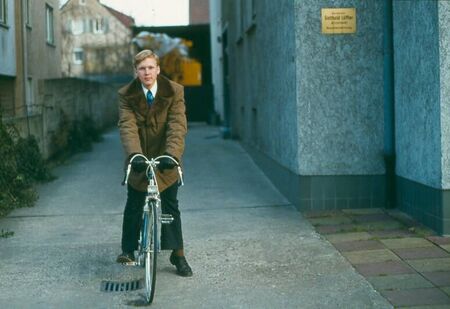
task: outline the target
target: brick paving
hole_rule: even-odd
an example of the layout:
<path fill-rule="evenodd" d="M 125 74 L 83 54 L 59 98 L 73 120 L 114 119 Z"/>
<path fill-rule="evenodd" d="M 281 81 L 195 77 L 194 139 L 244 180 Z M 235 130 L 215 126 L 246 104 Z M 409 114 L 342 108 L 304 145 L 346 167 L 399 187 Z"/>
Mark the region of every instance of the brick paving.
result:
<path fill-rule="evenodd" d="M 406 215 L 396 210 L 391 211 L 378 208 L 370 209 L 350 209 L 306 212 L 304 216 L 315 226 L 316 231 L 329 241 L 353 266 L 356 270 L 370 282 L 374 288 L 396 308 L 413 308 L 417 309 L 450 308 L 450 237 L 437 236 L 430 230 L 422 226 Z"/>

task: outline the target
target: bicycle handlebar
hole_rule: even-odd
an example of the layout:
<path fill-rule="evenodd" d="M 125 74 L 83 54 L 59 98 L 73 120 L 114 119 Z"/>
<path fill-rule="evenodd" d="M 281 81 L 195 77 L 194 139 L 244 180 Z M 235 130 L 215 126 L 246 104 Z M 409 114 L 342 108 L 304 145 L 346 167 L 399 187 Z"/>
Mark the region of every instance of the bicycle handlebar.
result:
<path fill-rule="evenodd" d="M 181 184 L 182 187 L 184 184 L 183 178 L 183 174 L 179 163 L 172 157 L 168 155 L 164 155 L 158 156 L 154 158 L 148 159 L 144 155 L 140 154 L 136 154 L 131 157 L 131 158 L 127 167 L 126 175 L 124 181 L 123 180 L 122 185 L 128 184 L 128 178 L 131 171 L 132 165 L 132 161 L 137 157 L 142 157 L 145 161 L 146 165 L 147 163 L 146 175 L 148 175 L 148 172 L 150 168 L 152 172 L 152 175 L 154 175 L 153 169 L 157 167 L 157 165 L 161 162 L 157 161 L 162 158 L 168 158 L 174 162 L 177 167 L 178 172 Z"/>

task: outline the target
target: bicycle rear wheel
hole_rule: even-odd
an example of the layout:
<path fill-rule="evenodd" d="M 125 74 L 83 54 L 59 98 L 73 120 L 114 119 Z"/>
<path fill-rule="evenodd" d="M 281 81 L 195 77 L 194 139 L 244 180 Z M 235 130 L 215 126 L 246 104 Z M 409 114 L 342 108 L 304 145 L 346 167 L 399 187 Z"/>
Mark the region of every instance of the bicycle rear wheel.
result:
<path fill-rule="evenodd" d="M 149 208 L 150 208 L 148 220 L 147 231 L 147 240 L 145 256 L 145 297 L 148 304 L 152 303 L 154 297 L 156 281 L 156 274 L 157 252 L 158 250 L 157 245 L 158 233 L 157 224 L 157 220 L 156 203 L 150 201 Z"/>

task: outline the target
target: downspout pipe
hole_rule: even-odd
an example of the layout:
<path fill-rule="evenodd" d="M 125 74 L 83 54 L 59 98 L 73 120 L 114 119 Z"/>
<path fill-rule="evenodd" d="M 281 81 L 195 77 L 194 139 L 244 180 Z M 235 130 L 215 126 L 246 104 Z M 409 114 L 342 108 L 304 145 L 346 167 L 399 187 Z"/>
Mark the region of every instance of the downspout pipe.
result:
<path fill-rule="evenodd" d="M 386 172 L 385 176 L 386 192 L 386 208 L 394 208 L 396 204 L 395 165 L 396 167 L 395 136 L 395 108 L 394 85 L 394 71 L 393 48 L 393 0 L 384 0 L 383 41 L 384 68 L 383 72 L 384 88 L 384 159 Z"/>

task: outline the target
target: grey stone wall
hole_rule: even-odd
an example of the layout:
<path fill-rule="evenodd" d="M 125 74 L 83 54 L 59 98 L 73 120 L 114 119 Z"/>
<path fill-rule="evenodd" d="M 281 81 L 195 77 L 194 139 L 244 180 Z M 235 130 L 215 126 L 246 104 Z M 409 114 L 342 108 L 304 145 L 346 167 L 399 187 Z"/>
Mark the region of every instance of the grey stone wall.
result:
<path fill-rule="evenodd" d="M 35 136 L 44 157 L 47 158 L 52 155 L 55 150 L 52 141 L 53 135 L 57 134 L 64 114 L 71 121 L 78 120 L 82 120 L 84 116 L 90 116 L 99 130 L 114 126 L 118 118 L 117 86 L 72 78 L 61 79 L 43 80 L 39 83 L 39 91 L 38 104 L 39 108 L 36 113 L 28 117 L 18 117 L 9 119 L 8 123 L 13 124 L 23 136 L 30 134 Z"/>
<path fill-rule="evenodd" d="M 281 164 L 293 170 L 297 170 L 296 161 L 298 148 L 297 125 L 297 106 L 295 94 L 296 79 L 295 62 L 294 18 L 293 11 L 294 7 L 292 1 L 280 1 L 262 0 L 255 3 L 256 14 L 255 23 L 252 27 L 244 29 L 240 38 L 236 26 L 236 8 L 227 6 L 224 10 L 230 20 L 229 26 L 230 36 L 229 44 L 230 52 L 231 84 L 232 130 L 246 143 L 257 149 Z"/>
<path fill-rule="evenodd" d="M 383 1 L 350 0 L 340 0 L 304 1 L 296 0 L 294 10 L 295 14 L 296 70 L 297 78 L 296 85 L 297 115 L 299 127 L 298 142 L 299 147 L 298 166 L 298 175 L 363 175 L 384 173 L 383 150 L 383 18 Z M 356 34 L 321 35 L 321 8 L 333 8 L 356 8 Z"/>
<path fill-rule="evenodd" d="M 440 79 L 441 121 L 442 164 L 442 189 L 450 189 L 450 29 L 449 25 L 450 17 L 450 2 L 446 1 L 440 1 L 438 5 L 439 15 L 439 35 L 440 57 Z"/>
<path fill-rule="evenodd" d="M 111 85 L 74 78 L 63 78 L 65 79 L 43 80 L 39 86 L 39 100 L 44 108 L 42 112 L 44 132 L 42 143 L 44 152 L 47 156 L 52 154 L 52 147 L 51 138 L 58 130 L 63 114 L 70 120 L 80 120 L 87 116 L 91 118 L 98 128 L 102 129 L 114 125 L 118 117 L 117 93 L 117 88 Z"/>
<path fill-rule="evenodd" d="M 394 41 L 395 87 L 396 133 L 397 175 L 436 188 L 441 188 L 441 180 L 442 176 L 441 167 L 441 138 L 440 63 L 439 38 L 438 2 L 434 1 L 394 1 Z M 440 43 L 445 43 L 444 34 Z M 448 27 L 448 22 L 445 22 L 444 29 Z M 448 114 L 442 116 L 448 119 Z"/>

